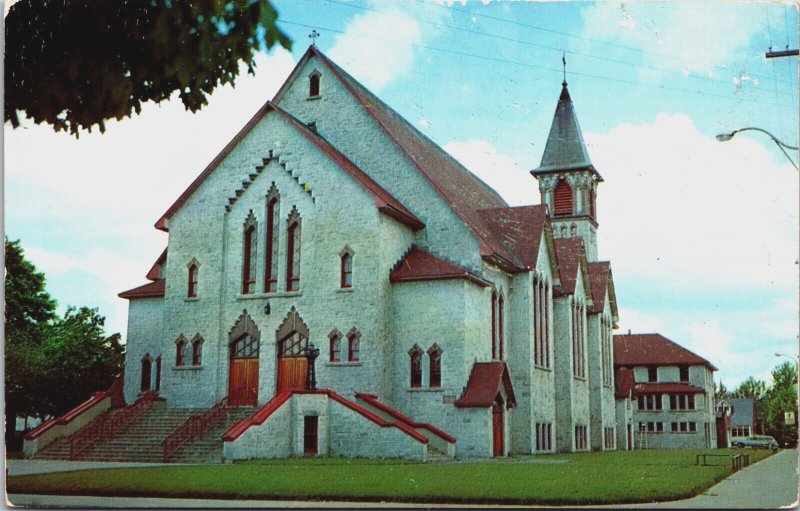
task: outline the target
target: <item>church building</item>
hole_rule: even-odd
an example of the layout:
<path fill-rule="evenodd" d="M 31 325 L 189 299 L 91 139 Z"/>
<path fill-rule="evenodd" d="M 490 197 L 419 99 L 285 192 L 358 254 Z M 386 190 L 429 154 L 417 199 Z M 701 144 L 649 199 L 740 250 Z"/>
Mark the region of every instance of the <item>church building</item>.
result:
<path fill-rule="evenodd" d="M 167 407 L 208 409 L 218 403 L 253 411 L 222 434 L 225 460 L 312 455 L 427 459 L 434 456 L 480 457 L 629 448 L 631 429 L 617 423 L 613 340 L 618 314 L 611 265 L 598 259 L 597 193 L 603 178 L 590 161 L 565 80 L 540 165 L 531 171 L 541 193 L 541 205 L 510 207 L 498 194 L 312 45 L 272 100 L 267 102 L 157 221 L 155 227 L 169 234 L 168 245 L 146 276 L 150 283 L 119 294 L 130 301 L 124 395 L 130 404 L 143 392 L 156 391 Z"/>

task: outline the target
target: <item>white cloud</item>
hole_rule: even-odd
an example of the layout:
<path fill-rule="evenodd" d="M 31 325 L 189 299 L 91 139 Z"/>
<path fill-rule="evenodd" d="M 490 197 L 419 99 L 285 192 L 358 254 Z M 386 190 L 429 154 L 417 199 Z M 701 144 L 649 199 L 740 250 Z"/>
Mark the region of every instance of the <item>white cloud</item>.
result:
<path fill-rule="evenodd" d="M 499 193 L 511 206 L 530 204 L 538 201 L 538 189 L 536 183 L 527 171 L 520 169 L 511 157 L 498 153 L 493 145 L 488 140 L 470 140 L 462 142 L 452 142 L 445 144 L 443 148 L 457 160 Z"/>
<path fill-rule="evenodd" d="M 329 57 L 369 88 L 376 92 L 397 78 L 406 74 L 412 69 L 418 50 L 415 46 L 421 45 L 436 33 L 436 29 L 429 24 L 424 25 L 415 20 L 400 4 L 387 2 L 371 2 L 371 8 L 377 8 L 355 16 L 345 29 L 344 33 L 336 36 L 334 45 L 327 53 Z M 415 11 L 415 17 L 423 12 L 427 21 L 435 21 L 442 16 L 442 10 L 419 6 Z"/>
<path fill-rule="evenodd" d="M 711 137 L 700 134 L 688 116 L 659 114 L 654 123 L 638 126 L 623 124 L 604 134 L 586 134 L 594 164 L 613 187 L 601 184 L 598 190 L 598 217 L 603 227 L 598 232 L 601 258 L 609 257 L 628 275 L 645 275 L 677 289 L 707 291 L 711 285 L 721 292 L 745 286 L 762 289 L 797 289 L 798 231 L 797 172 L 784 160 L 779 160 L 754 138 L 740 136 L 724 144 Z"/>
<path fill-rule="evenodd" d="M 763 37 L 766 28 L 762 19 L 754 19 L 751 10 L 739 9 L 735 2 L 728 3 L 720 2 L 595 2 L 583 10 L 583 35 L 588 38 L 612 41 L 616 43 L 644 50 L 644 59 L 647 64 L 670 68 L 679 71 L 690 71 L 705 74 L 711 72 L 711 66 L 726 64 L 733 56 L 740 56 L 746 49 L 749 42 L 756 36 Z"/>

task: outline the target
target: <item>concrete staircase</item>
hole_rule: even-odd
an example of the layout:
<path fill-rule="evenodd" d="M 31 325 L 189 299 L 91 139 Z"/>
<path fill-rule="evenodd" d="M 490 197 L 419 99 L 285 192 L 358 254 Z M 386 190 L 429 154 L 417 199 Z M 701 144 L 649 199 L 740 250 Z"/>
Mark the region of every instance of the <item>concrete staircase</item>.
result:
<path fill-rule="evenodd" d="M 79 455 L 75 460 L 88 461 L 149 462 L 159 463 L 163 461 L 163 447 L 161 442 L 190 416 L 202 414 L 204 409 L 161 408 L 149 410 L 136 419 L 114 438 L 106 440 L 99 440 Z M 220 463 L 222 459 L 222 441 L 219 435 L 231 425 L 249 416 L 254 412 L 254 408 L 231 408 L 224 421 L 210 430 L 201 438 L 187 444 L 170 458 L 169 462 L 180 463 Z M 61 438 L 35 455 L 35 459 L 51 459 L 68 460 L 70 444 L 68 438 Z"/>

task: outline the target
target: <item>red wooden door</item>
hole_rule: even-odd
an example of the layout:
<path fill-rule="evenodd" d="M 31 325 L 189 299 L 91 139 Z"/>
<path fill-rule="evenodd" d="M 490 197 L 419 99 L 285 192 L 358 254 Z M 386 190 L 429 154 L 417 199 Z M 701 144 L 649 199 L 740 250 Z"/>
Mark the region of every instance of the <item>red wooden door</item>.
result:
<path fill-rule="evenodd" d="M 229 383 L 229 394 L 228 401 L 231 406 L 254 406 L 257 404 L 258 390 L 258 359 L 251 358 L 247 359 L 231 359 Z"/>
<path fill-rule="evenodd" d="M 303 390 L 306 388 L 307 366 L 307 359 L 304 357 L 283 357 L 279 358 L 278 377 L 278 392 L 289 390 Z"/>
<path fill-rule="evenodd" d="M 504 455 L 504 412 L 502 403 L 495 403 L 492 408 L 493 426 L 493 455 L 497 457 Z"/>

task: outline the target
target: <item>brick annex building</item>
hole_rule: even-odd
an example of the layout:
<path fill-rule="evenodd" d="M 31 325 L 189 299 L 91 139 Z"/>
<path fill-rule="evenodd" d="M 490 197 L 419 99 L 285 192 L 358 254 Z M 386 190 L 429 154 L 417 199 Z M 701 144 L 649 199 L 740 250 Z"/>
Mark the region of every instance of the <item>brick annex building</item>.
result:
<path fill-rule="evenodd" d="M 538 453 L 638 448 L 643 445 L 634 416 L 647 374 L 647 356 L 625 364 L 622 384 L 615 383 L 613 330 L 618 312 L 610 263 L 598 260 L 596 207 L 597 187 L 602 178 L 589 159 L 565 81 L 540 166 L 531 172 L 541 191 L 541 205 L 513 207 L 312 45 L 273 99 L 266 103 L 155 224 L 169 235 L 168 246 L 146 277 L 152 282 L 119 295 L 130 300 L 124 396 L 129 405 L 146 391 L 156 391 L 166 409 L 208 409 L 219 403 L 236 408 L 242 417 L 222 434 L 224 459 L 312 455 L 427 458 L 433 456 L 484 457 Z M 658 370 L 659 382 L 675 381 L 663 395 L 695 395 L 703 405 L 692 421 L 713 424 L 713 378 L 693 368 L 688 381 L 677 365 Z M 715 446 L 707 425 L 691 436 L 686 425 L 680 446 Z M 310 365 L 307 348 L 313 343 L 320 353 Z M 316 389 L 308 388 L 310 370 L 315 372 Z"/>

